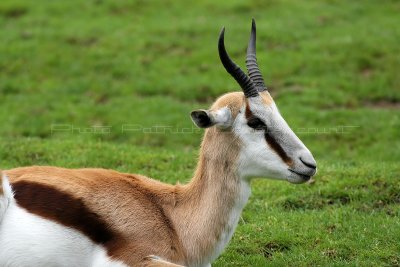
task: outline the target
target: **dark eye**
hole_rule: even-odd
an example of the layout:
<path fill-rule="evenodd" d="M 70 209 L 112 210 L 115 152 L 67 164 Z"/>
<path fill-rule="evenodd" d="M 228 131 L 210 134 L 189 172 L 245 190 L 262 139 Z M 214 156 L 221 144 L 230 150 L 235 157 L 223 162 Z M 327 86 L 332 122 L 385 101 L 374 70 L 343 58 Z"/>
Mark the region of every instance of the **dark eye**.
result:
<path fill-rule="evenodd" d="M 266 128 L 266 127 L 265 123 L 258 118 L 256 117 L 252 117 L 248 120 L 247 125 L 250 127 L 257 130 L 261 130 Z"/>

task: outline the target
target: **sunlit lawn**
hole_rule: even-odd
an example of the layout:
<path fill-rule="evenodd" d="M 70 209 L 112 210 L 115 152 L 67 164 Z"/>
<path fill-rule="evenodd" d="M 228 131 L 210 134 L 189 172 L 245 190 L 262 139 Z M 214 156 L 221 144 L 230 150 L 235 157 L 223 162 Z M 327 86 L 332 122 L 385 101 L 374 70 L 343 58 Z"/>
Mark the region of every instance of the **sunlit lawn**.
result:
<path fill-rule="evenodd" d="M 313 153 L 318 163 L 319 171 L 313 184 L 298 185 L 266 180 L 254 180 L 253 193 L 230 245 L 217 261 L 214 266 L 335 266 L 396 266 L 400 265 L 400 45 L 400 2 L 396 1 L 220 1 L 71 1 L 28 1 L 2 0 L 0 4 L 0 160 L 2 169 L 28 165 L 53 165 L 69 167 L 102 167 L 143 174 L 171 183 L 188 181 L 194 168 L 202 131 L 194 128 L 192 133 L 182 133 L 182 128 L 192 128 L 189 112 L 197 108 L 207 108 L 218 95 L 239 89 L 220 64 L 216 47 L 218 34 L 222 26 L 226 26 L 226 46 L 236 62 L 243 66 L 251 19 L 256 17 L 258 29 L 258 59 L 270 90 L 283 116 Z M 155 126 L 161 127 L 162 131 L 154 134 Z"/>

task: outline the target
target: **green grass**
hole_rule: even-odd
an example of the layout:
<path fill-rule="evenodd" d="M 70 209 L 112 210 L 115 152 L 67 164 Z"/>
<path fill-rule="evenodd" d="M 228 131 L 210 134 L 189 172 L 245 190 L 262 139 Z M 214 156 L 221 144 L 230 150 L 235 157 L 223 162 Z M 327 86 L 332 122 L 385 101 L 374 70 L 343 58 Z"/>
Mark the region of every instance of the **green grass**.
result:
<path fill-rule="evenodd" d="M 34 164 L 73 167 L 102 167 L 143 174 L 168 182 L 185 182 L 191 177 L 202 132 L 194 129 L 192 133 L 178 134 L 175 129 L 193 128 L 188 114 L 192 109 L 205 108 L 220 94 L 238 89 L 237 85 L 226 73 L 219 61 L 216 46 L 218 34 L 222 26 L 226 26 L 226 45 L 233 58 L 243 66 L 251 18 L 256 17 L 258 29 L 258 59 L 270 89 L 284 117 L 314 154 L 319 166 L 319 172 L 313 184 L 298 185 L 266 180 L 254 180 L 253 194 L 231 243 L 214 265 L 219 266 L 400 266 L 400 28 L 400 1 L 347 1 L 331 0 L 319 1 L 277 0 L 227 1 L 107 1 L 103 0 L 79 1 L 32 1 L 2 0 L 0 4 L 0 162 L 3 169 Z M 157 125 L 172 127 L 165 133 L 150 134 L 132 130 Z M 107 134 L 79 132 L 93 126 L 109 127 Z M 341 126 L 352 126 L 344 133 L 337 132 Z"/>

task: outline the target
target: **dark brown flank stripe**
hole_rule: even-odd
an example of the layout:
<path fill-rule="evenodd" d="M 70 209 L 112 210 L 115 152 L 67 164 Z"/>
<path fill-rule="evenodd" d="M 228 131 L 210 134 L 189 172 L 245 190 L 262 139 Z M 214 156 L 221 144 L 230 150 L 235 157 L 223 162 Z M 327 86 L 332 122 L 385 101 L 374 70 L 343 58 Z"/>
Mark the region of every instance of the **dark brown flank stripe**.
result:
<path fill-rule="evenodd" d="M 100 244 L 105 244 L 115 238 L 116 234 L 111 231 L 103 220 L 95 213 L 89 210 L 81 200 L 73 197 L 50 186 L 32 182 L 22 181 L 11 184 L 14 192 L 14 197 L 19 205 L 31 213 L 56 222 L 68 227 L 70 227 L 78 230 L 88 237 L 94 242 Z"/>
<path fill-rule="evenodd" d="M 268 144 L 279 156 L 286 164 L 290 166 L 293 164 L 293 160 L 289 157 L 280 145 L 275 139 L 268 131 L 268 129 L 266 129 L 265 132 L 265 138 Z M 249 105 L 250 104 L 246 103 L 246 107 L 245 114 L 246 119 L 250 119 L 253 115 L 249 107 Z"/>

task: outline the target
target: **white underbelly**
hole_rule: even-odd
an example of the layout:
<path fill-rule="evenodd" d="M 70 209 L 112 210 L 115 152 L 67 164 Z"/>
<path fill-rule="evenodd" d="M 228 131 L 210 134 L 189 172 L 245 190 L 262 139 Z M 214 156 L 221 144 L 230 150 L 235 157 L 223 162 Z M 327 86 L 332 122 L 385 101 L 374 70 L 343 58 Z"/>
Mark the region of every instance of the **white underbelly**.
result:
<path fill-rule="evenodd" d="M 125 265 L 111 260 L 108 258 L 104 248 L 94 243 L 88 238 L 79 232 L 75 230 L 30 213 L 19 207 L 13 202 L 7 209 L 5 215 L 0 223 L 0 267 L 27 267 L 35 266 L 39 267 L 43 266 L 48 267 L 83 267 L 88 266 L 92 267 L 125 266 Z"/>

